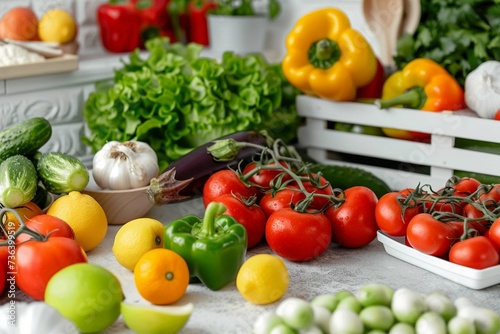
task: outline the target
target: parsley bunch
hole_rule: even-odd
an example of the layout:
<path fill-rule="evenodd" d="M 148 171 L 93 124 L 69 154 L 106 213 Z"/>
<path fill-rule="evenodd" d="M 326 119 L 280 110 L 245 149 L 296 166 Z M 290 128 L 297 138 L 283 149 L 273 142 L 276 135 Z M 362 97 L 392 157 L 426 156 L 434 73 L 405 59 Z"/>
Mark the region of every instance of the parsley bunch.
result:
<path fill-rule="evenodd" d="M 421 0 L 422 15 L 419 27 L 413 35 L 406 35 L 399 40 L 397 46 L 397 54 L 394 58 L 398 69 L 403 68 L 410 61 L 417 58 L 429 58 L 437 62 L 450 72 L 463 87 L 467 73 L 469 73 L 486 60 L 500 60 L 500 0 Z"/>

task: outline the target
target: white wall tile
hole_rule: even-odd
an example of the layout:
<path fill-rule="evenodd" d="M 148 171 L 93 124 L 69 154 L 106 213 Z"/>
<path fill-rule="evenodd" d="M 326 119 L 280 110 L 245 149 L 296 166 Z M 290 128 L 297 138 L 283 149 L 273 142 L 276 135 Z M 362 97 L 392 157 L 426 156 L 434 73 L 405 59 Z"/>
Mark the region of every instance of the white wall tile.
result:
<path fill-rule="evenodd" d="M 96 11 L 98 6 L 103 3 L 107 3 L 109 0 L 77 0 L 76 3 L 76 19 L 79 25 L 94 24 L 97 22 L 96 17 Z"/>

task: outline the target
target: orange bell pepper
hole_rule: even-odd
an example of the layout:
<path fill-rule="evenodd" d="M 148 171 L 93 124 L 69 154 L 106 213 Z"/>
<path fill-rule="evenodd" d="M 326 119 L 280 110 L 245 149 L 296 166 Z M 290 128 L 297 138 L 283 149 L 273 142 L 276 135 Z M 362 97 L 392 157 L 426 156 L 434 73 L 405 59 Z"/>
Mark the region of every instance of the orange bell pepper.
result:
<path fill-rule="evenodd" d="M 377 64 L 376 58 L 370 45 L 361 33 L 351 27 L 349 19 L 344 12 L 336 8 L 327 7 L 306 14 L 299 19 L 286 39 L 287 53 L 284 58 L 282 64 L 283 73 L 289 82 L 303 93 L 320 97 L 325 99 L 337 101 L 352 101 L 356 98 L 357 88 L 367 85 L 375 76 Z"/>
<path fill-rule="evenodd" d="M 403 69 L 392 74 L 384 83 L 382 94 L 382 99 L 375 100 L 375 104 L 380 108 L 400 107 L 425 111 L 435 112 L 460 110 L 466 108 L 464 91 L 456 79 L 439 64 L 430 59 L 424 58 L 418 58 L 408 63 Z M 390 137 L 411 140 L 417 140 L 421 141 L 430 138 L 430 134 L 397 129 L 384 128 L 383 130 L 386 135 Z"/>

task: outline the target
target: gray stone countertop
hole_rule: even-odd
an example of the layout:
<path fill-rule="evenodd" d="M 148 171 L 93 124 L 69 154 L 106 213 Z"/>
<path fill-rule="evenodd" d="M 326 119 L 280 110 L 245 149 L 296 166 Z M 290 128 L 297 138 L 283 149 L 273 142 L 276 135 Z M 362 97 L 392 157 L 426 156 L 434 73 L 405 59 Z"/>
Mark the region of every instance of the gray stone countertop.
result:
<path fill-rule="evenodd" d="M 334 293 L 340 290 L 356 291 L 364 284 L 377 282 L 386 284 L 394 288 L 406 287 L 425 294 L 437 291 L 443 292 L 454 300 L 459 297 L 467 297 L 476 304 L 500 312 L 500 284 L 478 290 L 469 288 L 386 254 L 382 243 L 375 240 L 361 249 L 344 249 L 334 244 L 320 257 L 308 262 L 297 263 L 285 260 L 290 276 L 289 288 L 283 298 L 297 297 L 309 300 L 318 295 L 328 293 Z M 190 284 L 185 295 L 174 305 L 182 305 L 191 301 L 194 305 L 194 310 L 188 322 L 180 332 L 182 334 L 206 334 L 210 333 L 225 334 L 250 334 L 255 321 L 260 314 L 268 310 L 276 308 L 280 301 L 264 306 L 254 305 L 244 300 L 233 283 L 218 291 L 212 291 L 201 285 Z M 89 262 L 104 266 L 110 270 L 120 279 L 127 301 L 148 304 L 138 293 L 133 282 L 133 273 L 119 265 L 111 251 L 114 237 L 120 226 L 110 225 L 106 238 L 97 248 L 89 252 Z M 190 212 L 202 216 L 203 210 L 201 199 L 191 200 L 154 207 L 147 216 L 158 219 L 165 224 Z M 120 317 L 105 333 L 130 333 Z M 261 244 L 247 251 L 247 257 L 260 253 L 273 253 L 266 244 Z"/>

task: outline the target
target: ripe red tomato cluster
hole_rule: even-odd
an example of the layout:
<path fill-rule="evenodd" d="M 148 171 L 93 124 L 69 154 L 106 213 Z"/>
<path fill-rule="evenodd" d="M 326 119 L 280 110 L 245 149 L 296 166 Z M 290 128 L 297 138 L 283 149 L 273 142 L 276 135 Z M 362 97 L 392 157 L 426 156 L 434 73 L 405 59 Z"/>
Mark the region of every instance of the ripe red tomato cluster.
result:
<path fill-rule="evenodd" d="M 248 238 L 248 249 L 265 240 L 272 251 L 283 258 L 293 261 L 307 261 L 322 255 L 333 241 L 343 247 L 354 248 L 363 247 L 375 239 L 378 228 L 375 218 L 375 207 L 378 199 L 371 189 L 364 187 L 353 187 L 337 194 L 325 178 L 318 174 L 301 175 L 298 182 L 288 173 L 279 168 L 273 169 L 277 164 L 270 164 L 257 173 L 252 173 L 245 183 L 245 176 L 258 165 L 250 162 L 241 173 L 231 170 L 223 170 L 215 173 L 205 183 L 203 191 L 203 199 L 205 207 L 212 201 L 220 202 L 226 205 L 227 209 L 226 213 L 232 216 L 246 227 Z M 286 183 L 286 187 L 273 187 L 276 185 Z M 307 200 L 308 194 L 314 195 Z M 300 204 L 306 202 L 305 206 Z"/>
<path fill-rule="evenodd" d="M 0 238 L 0 281 L 0 293 L 6 289 L 8 294 L 15 294 L 16 287 L 30 297 L 37 300 L 44 300 L 45 287 L 52 276 L 61 269 L 74 263 L 87 262 L 86 254 L 80 245 L 76 242 L 72 228 L 64 220 L 45 214 L 41 214 L 26 220 L 21 228 L 24 233 L 15 233 L 6 226 Z"/>
<path fill-rule="evenodd" d="M 435 191 L 421 187 L 414 189 L 404 189 L 386 194 L 380 198 L 375 209 L 376 221 L 379 229 L 392 236 L 404 236 L 406 244 L 410 247 L 429 255 L 440 257 L 454 263 L 477 269 L 483 269 L 500 264 L 500 184 L 485 185 L 473 178 L 461 178 L 451 177 L 442 189 Z"/>

